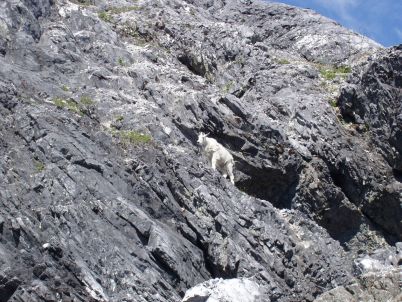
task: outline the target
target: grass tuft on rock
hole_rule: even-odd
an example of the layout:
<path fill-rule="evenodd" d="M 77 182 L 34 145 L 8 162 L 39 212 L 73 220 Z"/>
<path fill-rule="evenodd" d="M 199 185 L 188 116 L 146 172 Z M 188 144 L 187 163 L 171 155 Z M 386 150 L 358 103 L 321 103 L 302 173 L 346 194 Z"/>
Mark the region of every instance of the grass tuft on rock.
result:
<path fill-rule="evenodd" d="M 135 6 L 117 7 L 112 7 L 106 10 L 111 14 L 119 14 L 128 12 L 132 11 L 136 11 L 141 9 L 140 7 L 135 5 Z"/>
<path fill-rule="evenodd" d="M 56 97 L 52 99 L 52 103 L 58 108 L 67 109 L 82 116 L 88 111 L 88 107 L 94 104 L 94 102 L 90 97 L 86 96 L 82 96 L 79 102 L 78 102 L 71 98 L 69 99 L 65 99 L 60 97 Z"/>
<path fill-rule="evenodd" d="M 45 168 L 45 167 L 44 163 L 40 162 L 42 161 L 34 160 L 34 164 L 36 172 L 38 173 L 42 172 Z"/>
<path fill-rule="evenodd" d="M 80 100 L 80 104 L 84 106 L 90 106 L 94 104 L 94 102 L 90 97 L 86 96 L 81 96 Z"/>
<path fill-rule="evenodd" d="M 329 103 L 330 103 L 331 107 L 336 108 L 338 107 L 338 103 L 336 99 L 331 99 Z"/>
<path fill-rule="evenodd" d="M 117 132 L 120 138 L 123 142 L 133 144 L 133 145 L 144 144 L 150 143 L 152 141 L 152 137 L 149 135 L 141 133 L 136 131 L 130 130 L 122 130 Z"/>
<path fill-rule="evenodd" d="M 65 99 L 57 97 L 52 100 L 52 102 L 59 108 L 65 108 L 78 114 L 82 115 L 79 104 L 74 100 L 72 99 Z"/>
<path fill-rule="evenodd" d="M 329 81 L 333 80 L 338 76 L 340 76 L 344 78 L 351 72 L 351 67 L 347 66 L 340 66 L 336 67 L 332 66 L 321 66 L 319 69 L 321 76 L 325 79 Z"/>
<path fill-rule="evenodd" d="M 98 17 L 102 20 L 106 22 L 111 22 L 113 21 L 113 17 L 106 11 L 102 11 L 98 13 Z"/>
<path fill-rule="evenodd" d="M 121 115 L 119 115 L 115 117 L 115 120 L 118 122 L 120 122 L 124 120 L 124 117 Z"/>
<path fill-rule="evenodd" d="M 281 59 L 276 62 L 279 64 L 284 65 L 291 64 L 289 63 L 291 62 L 286 59 Z"/>
<path fill-rule="evenodd" d="M 103 11 L 99 12 L 98 13 L 98 17 L 102 20 L 106 22 L 113 22 L 113 15 L 115 15 L 132 11 L 136 11 L 141 9 L 141 7 L 136 5 L 132 5 L 134 6 L 116 7 L 111 7 Z"/>

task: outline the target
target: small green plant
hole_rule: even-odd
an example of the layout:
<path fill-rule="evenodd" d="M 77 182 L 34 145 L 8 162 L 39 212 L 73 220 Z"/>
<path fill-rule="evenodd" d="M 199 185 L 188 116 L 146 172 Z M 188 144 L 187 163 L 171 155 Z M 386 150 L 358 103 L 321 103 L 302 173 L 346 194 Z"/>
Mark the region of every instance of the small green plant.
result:
<path fill-rule="evenodd" d="M 117 115 L 119 116 L 116 116 L 115 120 L 118 122 L 120 122 L 124 120 L 124 117 L 121 115 Z"/>
<path fill-rule="evenodd" d="M 370 125 L 366 122 L 364 125 L 364 132 L 368 132 L 370 129 Z"/>
<path fill-rule="evenodd" d="M 130 37 L 137 38 L 139 35 L 137 31 L 137 27 L 135 23 L 125 22 L 125 24 L 124 22 L 120 28 L 119 27 L 119 32 L 123 35 L 127 37 Z"/>
<path fill-rule="evenodd" d="M 140 10 L 141 8 L 138 6 L 127 6 L 125 7 L 112 7 L 107 10 L 109 12 L 112 14 L 117 14 L 124 13 L 132 11 Z"/>
<path fill-rule="evenodd" d="M 75 100 L 71 99 L 68 99 L 66 102 L 66 107 L 67 109 L 76 113 L 82 115 L 82 112 L 80 107 Z"/>
<path fill-rule="evenodd" d="M 58 97 L 57 97 L 52 100 L 53 104 L 57 106 L 59 108 L 65 108 L 82 116 L 84 113 L 84 111 L 81 105 L 77 103 L 74 99 L 65 99 Z"/>
<path fill-rule="evenodd" d="M 342 78 L 346 78 L 347 74 L 349 74 L 351 71 L 351 67 L 347 66 L 340 66 L 336 67 L 332 66 L 321 66 L 319 69 L 321 76 L 325 79 L 330 81 L 336 78 L 338 75 L 342 77 Z"/>
<path fill-rule="evenodd" d="M 80 104 L 81 104 L 85 106 L 90 106 L 94 104 L 94 101 L 88 96 L 81 96 L 80 100 Z"/>
<path fill-rule="evenodd" d="M 118 130 L 114 128 L 110 129 L 110 130 L 113 135 L 119 137 L 121 141 L 124 145 L 129 144 L 133 145 L 146 144 L 151 142 L 152 141 L 152 137 L 148 134 L 144 134 L 140 132 L 132 130 Z"/>
<path fill-rule="evenodd" d="M 340 66 L 338 67 L 334 70 L 338 73 L 346 74 L 351 73 L 351 67 L 347 66 Z"/>
<path fill-rule="evenodd" d="M 336 99 L 331 99 L 333 100 L 329 100 L 331 101 L 329 102 L 332 107 L 334 108 L 338 107 L 338 104 Z"/>
<path fill-rule="evenodd" d="M 78 105 L 73 99 L 68 99 L 57 98 L 53 99 L 53 102 L 57 107 L 62 108 L 67 108 L 67 109 L 76 113 L 81 114 L 81 113 L 80 109 Z"/>
<path fill-rule="evenodd" d="M 125 64 L 124 65 L 124 60 L 121 58 L 118 59 L 118 63 L 120 66 L 124 66 Z"/>
<path fill-rule="evenodd" d="M 227 92 L 228 94 L 230 90 L 234 84 L 234 81 L 229 81 L 229 82 L 225 84 L 222 88 L 222 92 L 227 94 Z"/>
<path fill-rule="evenodd" d="M 44 163 L 40 162 L 42 161 L 34 160 L 34 164 L 36 172 L 38 173 L 42 172 L 45 168 L 45 167 Z"/>
<path fill-rule="evenodd" d="M 277 61 L 277 63 L 283 65 L 290 64 L 290 62 L 286 59 L 281 59 Z"/>
<path fill-rule="evenodd" d="M 54 105 L 55 105 L 59 108 L 63 108 L 66 107 L 66 100 L 61 98 L 54 98 L 52 101 Z"/>
<path fill-rule="evenodd" d="M 125 22 L 123 23 L 118 25 L 117 28 L 119 34 L 125 37 L 131 38 L 135 39 L 135 44 L 139 46 L 144 46 L 148 44 L 150 44 L 150 40 L 151 40 L 150 36 L 145 37 L 138 32 L 137 24 L 134 22 Z"/>
<path fill-rule="evenodd" d="M 69 91 L 69 87 L 65 85 L 64 84 L 61 88 L 63 91 L 68 92 Z"/>
<path fill-rule="evenodd" d="M 113 22 L 113 15 L 119 14 L 141 9 L 141 7 L 134 5 L 136 6 L 117 7 L 111 7 L 105 10 L 98 13 L 98 17 L 102 20 L 106 22 Z"/>
<path fill-rule="evenodd" d="M 336 75 L 337 74 L 333 71 L 335 70 L 329 69 L 320 69 L 320 73 L 324 79 L 328 80 L 332 80 L 335 79 Z"/>
<path fill-rule="evenodd" d="M 112 22 L 113 18 L 107 11 L 102 11 L 98 13 L 98 17 L 102 20 L 106 22 Z"/>

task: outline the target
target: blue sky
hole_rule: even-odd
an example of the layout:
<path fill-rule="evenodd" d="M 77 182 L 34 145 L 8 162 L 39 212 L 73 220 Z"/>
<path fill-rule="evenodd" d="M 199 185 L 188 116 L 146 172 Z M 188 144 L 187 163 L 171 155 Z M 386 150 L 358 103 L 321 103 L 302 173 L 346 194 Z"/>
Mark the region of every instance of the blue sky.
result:
<path fill-rule="evenodd" d="M 325 16 L 337 21 L 344 26 L 371 38 L 384 46 L 392 46 L 402 43 L 402 0 L 277 0 L 268 2 L 280 2 L 304 8 L 310 8 Z"/>

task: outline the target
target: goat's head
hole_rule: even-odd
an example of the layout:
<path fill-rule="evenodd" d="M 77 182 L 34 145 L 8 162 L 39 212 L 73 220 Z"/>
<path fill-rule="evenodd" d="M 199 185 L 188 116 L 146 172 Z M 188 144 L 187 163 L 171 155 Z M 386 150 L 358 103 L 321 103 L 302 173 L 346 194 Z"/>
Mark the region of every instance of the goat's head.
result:
<path fill-rule="evenodd" d="M 205 139 L 206 138 L 208 134 L 204 134 L 203 132 L 200 132 L 198 136 L 198 138 L 197 143 L 201 145 L 204 143 Z"/>

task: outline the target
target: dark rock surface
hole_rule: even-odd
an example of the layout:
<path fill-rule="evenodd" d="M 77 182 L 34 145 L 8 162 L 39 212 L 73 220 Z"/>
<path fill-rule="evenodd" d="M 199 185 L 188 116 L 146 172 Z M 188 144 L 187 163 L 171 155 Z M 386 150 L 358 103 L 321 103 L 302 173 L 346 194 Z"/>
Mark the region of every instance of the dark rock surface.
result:
<path fill-rule="evenodd" d="M 392 245 L 401 240 L 401 132 L 401 49 L 395 48 L 385 50 L 371 40 L 348 31 L 332 21 L 312 12 L 278 4 L 253 1 L 171 0 L 161 1 L 45 0 L 6 0 L 0 4 L 0 301 L 179 301 L 188 288 L 212 278 L 250 278 L 259 285 L 266 301 L 312 301 L 322 293 L 352 280 L 354 258 L 359 254 Z M 195 144 L 198 131 L 208 132 L 231 151 L 236 161 L 234 186 L 210 169 Z"/>
<path fill-rule="evenodd" d="M 362 190 L 362 194 L 356 195 L 355 200 L 359 199 L 362 211 L 373 221 L 384 228 L 387 233 L 395 235 L 400 241 L 402 234 L 402 156 L 402 59 L 402 47 L 397 47 L 379 53 L 379 58 L 370 63 L 361 70 L 360 74 L 355 73 L 348 81 L 347 85 L 342 89 L 339 101 L 340 108 L 343 118 L 357 128 L 367 132 L 367 140 L 371 150 L 380 155 L 385 161 L 383 171 L 392 176 L 385 176 L 382 182 L 370 184 L 366 190 Z"/>

